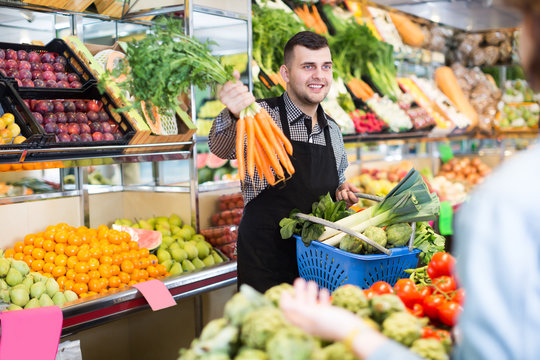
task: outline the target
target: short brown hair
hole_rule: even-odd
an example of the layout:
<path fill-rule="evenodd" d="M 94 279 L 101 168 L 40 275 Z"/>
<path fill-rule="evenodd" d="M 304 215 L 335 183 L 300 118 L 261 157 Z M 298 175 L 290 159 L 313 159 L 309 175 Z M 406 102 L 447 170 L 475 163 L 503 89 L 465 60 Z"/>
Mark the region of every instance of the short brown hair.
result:
<path fill-rule="evenodd" d="M 309 49 L 314 50 L 323 49 L 321 48 L 329 47 L 327 39 L 325 37 L 310 31 L 303 31 L 296 34 L 289 39 L 285 46 L 284 51 L 284 63 L 286 64 L 290 63 L 294 47 L 298 45 L 303 46 Z"/>

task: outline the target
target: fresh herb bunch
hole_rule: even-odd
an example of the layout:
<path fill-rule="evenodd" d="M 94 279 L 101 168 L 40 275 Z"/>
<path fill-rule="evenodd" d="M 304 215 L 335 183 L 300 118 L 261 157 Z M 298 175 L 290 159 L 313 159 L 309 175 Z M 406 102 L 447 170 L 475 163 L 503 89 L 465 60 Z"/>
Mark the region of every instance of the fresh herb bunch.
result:
<path fill-rule="evenodd" d="M 210 42 L 202 43 L 195 39 L 184 35 L 181 20 L 170 18 L 157 21 L 152 30 L 144 39 L 131 42 L 127 47 L 125 60 L 111 72 L 104 74 L 105 78 L 112 76 L 116 78 L 122 75 L 126 75 L 126 79 L 118 85 L 137 99 L 130 107 L 137 106 L 142 101 L 149 102 L 161 109 L 172 109 L 179 105 L 178 96 L 189 89 L 191 84 L 201 88 L 217 83 L 222 84 L 229 80 L 233 80 L 233 68 L 229 65 L 222 65 L 218 59 L 212 55 L 209 48 Z"/>
<path fill-rule="evenodd" d="M 438 252 L 445 251 L 445 244 L 446 240 L 444 236 L 436 233 L 430 225 L 426 222 L 418 222 L 416 229 L 414 243 L 414 247 L 419 249 L 423 252 L 419 256 L 420 262 L 419 264 L 420 266 L 428 264 L 434 254 Z"/>

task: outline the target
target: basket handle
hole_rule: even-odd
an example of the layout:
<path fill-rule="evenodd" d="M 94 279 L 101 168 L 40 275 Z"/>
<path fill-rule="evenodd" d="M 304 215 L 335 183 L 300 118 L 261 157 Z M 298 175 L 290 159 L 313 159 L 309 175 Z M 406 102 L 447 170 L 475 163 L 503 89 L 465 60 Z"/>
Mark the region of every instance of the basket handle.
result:
<path fill-rule="evenodd" d="M 391 250 L 387 249 L 379 244 L 373 241 L 365 236 L 346 227 L 341 226 L 333 222 L 328 221 L 314 216 L 301 213 L 297 213 L 294 215 L 298 218 L 306 220 L 328 227 L 338 230 L 360 239 L 363 241 L 376 248 L 387 255 L 391 255 Z"/>

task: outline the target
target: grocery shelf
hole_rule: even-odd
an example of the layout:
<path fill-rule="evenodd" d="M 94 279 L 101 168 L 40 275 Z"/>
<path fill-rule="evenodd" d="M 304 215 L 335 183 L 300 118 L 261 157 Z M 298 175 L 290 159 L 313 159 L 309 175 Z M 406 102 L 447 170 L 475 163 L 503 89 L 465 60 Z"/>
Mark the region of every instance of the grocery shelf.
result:
<path fill-rule="evenodd" d="M 221 190 L 232 189 L 238 189 L 240 192 L 240 181 L 217 181 L 219 182 L 214 182 L 204 183 L 199 185 L 199 193 L 204 192 L 208 192 Z"/>
<path fill-rule="evenodd" d="M 34 194 L 0 198 L 0 205 L 10 204 L 21 203 L 32 201 L 67 197 L 80 196 L 82 192 L 79 190 L 69 190 L 65 191 L 58 191 Z"/>
<path fill-rule="evenodd" d="M 105 296 L 95 296 L 77 300 L 71 305 L 63 308 L 63 325 L 62 336 L 67 336 L 82 330 L 114 320 L 134 312 L 147 309 L 149 305 L 139 291 L 131 287 L 126 290 Z M 178 276 L 167 277 L 163 281 L 176 301 L 236 283 L 237 269 L 236 261 L 232 261 Z"/>

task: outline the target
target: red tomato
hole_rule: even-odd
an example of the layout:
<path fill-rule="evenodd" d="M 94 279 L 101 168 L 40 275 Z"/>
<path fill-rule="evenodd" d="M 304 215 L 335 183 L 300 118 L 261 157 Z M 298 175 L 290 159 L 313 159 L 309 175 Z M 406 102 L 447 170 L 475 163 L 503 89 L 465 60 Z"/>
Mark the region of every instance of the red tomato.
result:
<path fill-rule="evenodd" d="M 439 252 L 434 254 L 430 262 L 429 262 L 427 271 L 428 275 L 431 279 L 434 279 L 441 276 L 448 276 L 452 275 L 455 263 L 455 258 L 451 254 L 444 252 Z"/>
<path fill-rule="evenodd" d="M 415 284 L 412 280 L 408 279 L 399 279 L 394 286 L 394 291 L 396 295 L 400 297 L 400 298 L 407 307 L 412 308 L 414 304 L 418 303 L 420 301 L 420 297 Z"/>
<path fill-rule="evenodd" d="M 389 294 L 393 293 L 393 289 L 391 285 L 386 282 L 382 281 L 377 281 L 370 287 L 374 292 L 375 294 L 380 295 L 385 294 Z"/>
<path fill-rule="evenodd" d="M 417 288 L 419 293 L 420 301 L 423 301 L 427 296 L 431 295 L 433 291 L 431 287 L 429 286 L 423 286 Z"/>
<path fill-rule="evenodd" d="M 445 299 L 442 295 L 438 294 L 433 294 L 426 297 L 423 302 L 424 312 L 426 316 L 433 320 L 437 320 L 438 318 L 438 307 L 442 305 L 446 300 Z"/>
<path fill-rule="evenodd" d="M 461 306 L 457 302 L 453 301 L 448 301 L 438 307 L 438 314 L 439 318 L 443 324 L 450 326 L 455 326 L 458 317 L 462 310 Z"/>
<path fill-rule="evenodd" d="M 437 329 L 435 332 L 439 339 L 443 341 L 446 340 L 450 340 L 450 332 L 446 330 L 441 329 Z"/>
<path fill-rule="evenodd" d="M 422 304 L 416 303 L 411 307 L 413 308 L 408 308 L 409 312 L 413 315 L 420 318 L 424 316 L 424 312 Z"/>
<path fill-rule="evenodd" d="M 458 303 L 463 306 L 465 299 L 465 290 L 462 288 L 458 289 L 457 289 L 452 300 Z"/>
<path fill-rule="evenodd" d="M 422 338 L 433 338 L 439 340 L 440 340 L 439 336 L 434 328 L 433 328 L 429 326 L 426 326 L 422 328 Z"/>
<path fill-rule="evenodd" d="M 450 276 L 441 276 L 434 279 L 433 280 L 433 284 L 441 291 L 445 293 L 453 292 L 456 288 L 456 284 L 454 279 Z"/>
<path fill-rule="evenodd" d="M 365 295 L 368 300 L 372 298 L 372 297 L 376 295 L 372 288 L 368 289 L 363 290 L 363 291 Z"/>

